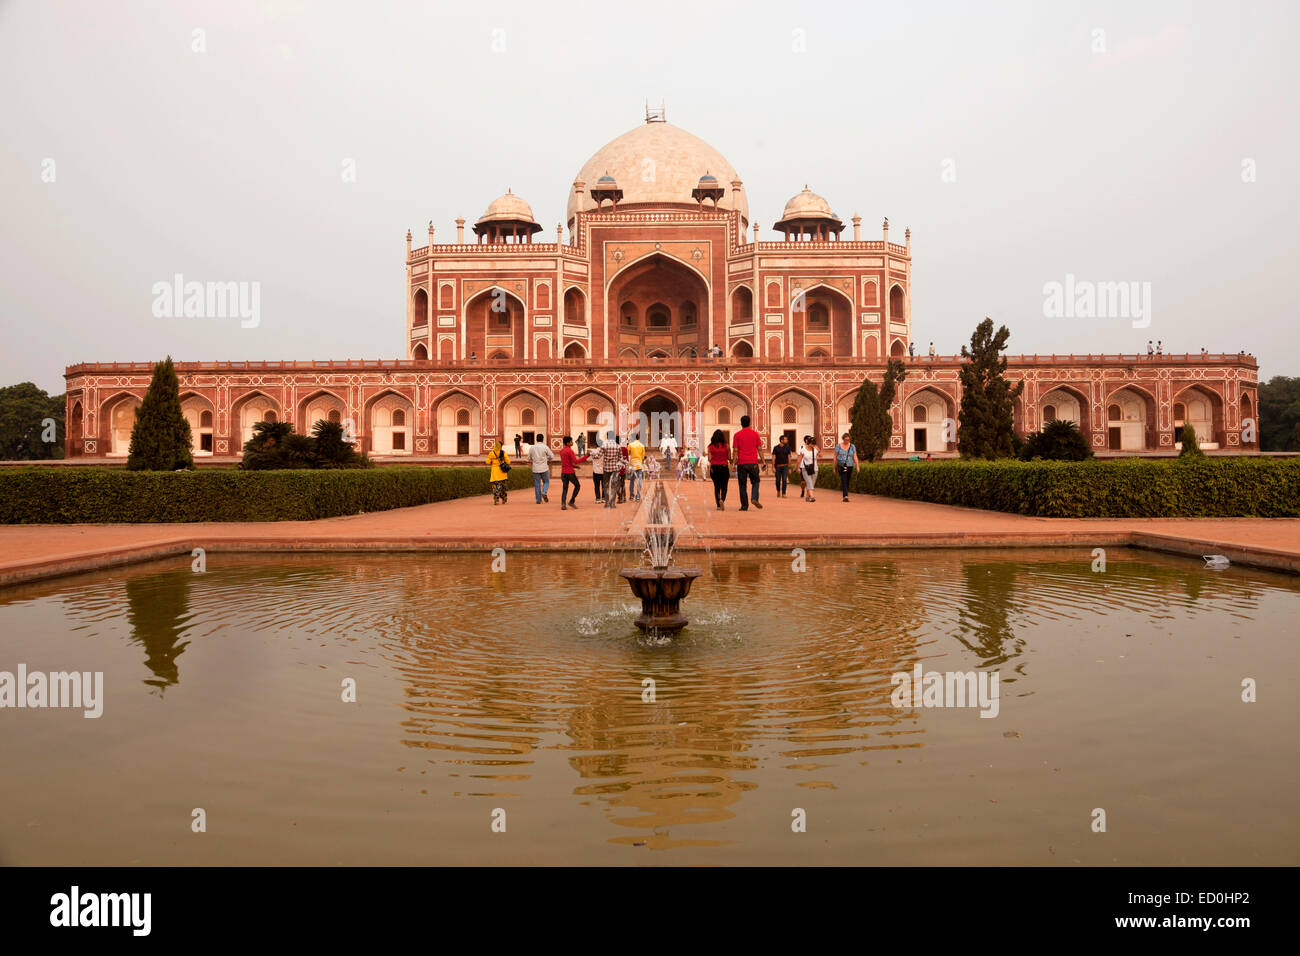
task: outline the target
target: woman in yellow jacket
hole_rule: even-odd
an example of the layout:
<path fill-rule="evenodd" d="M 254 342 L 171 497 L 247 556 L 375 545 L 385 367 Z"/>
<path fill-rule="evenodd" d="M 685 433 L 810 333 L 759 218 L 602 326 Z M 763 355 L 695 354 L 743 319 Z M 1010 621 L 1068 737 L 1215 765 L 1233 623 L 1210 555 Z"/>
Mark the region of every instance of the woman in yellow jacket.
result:
<path fill-rule="evenodd" d="M 506 489 L 510 460 L 500 440 L 494 442 L 492 450 L 487 457 L 486 461 L 491 467 L 490 481 L 493 497 L 493 505 L 507 503 L 507 489 Z"/>

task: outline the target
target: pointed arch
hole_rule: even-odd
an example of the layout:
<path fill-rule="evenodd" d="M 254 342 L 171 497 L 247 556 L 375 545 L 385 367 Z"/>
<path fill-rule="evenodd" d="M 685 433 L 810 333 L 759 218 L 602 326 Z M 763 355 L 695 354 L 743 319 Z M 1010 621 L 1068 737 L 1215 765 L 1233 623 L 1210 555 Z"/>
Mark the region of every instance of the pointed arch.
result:
<path fill-rule="evenodd" d="M 436 449 L 438 455 L 477 455 L 481 446 L 481 405 L 478 397 L 460 389 L 453 389 L 438 396 L 431 410 L 436 429 Z"/>
<path fill-rule="evenodd" d="M 775 447 L 783 434 L 793 433 L 791 444 L 793 448 L 801 448 L 803 435 L 821 435 L 819 428 L 819 404 L 817 398 L 804 388 L 797 386 L 788 386 L 770 399 L 768 419 L 769 444 Z"/>
<path fill-rule="evenodd" d="M 103 453 L 111 457 L 124 457 L 128 455 L 131 435 L 134 425 L 135 411 L 142 404 L 142 396 L 127 390 L 120 390 L 101 402 L 98 417 Z"/>

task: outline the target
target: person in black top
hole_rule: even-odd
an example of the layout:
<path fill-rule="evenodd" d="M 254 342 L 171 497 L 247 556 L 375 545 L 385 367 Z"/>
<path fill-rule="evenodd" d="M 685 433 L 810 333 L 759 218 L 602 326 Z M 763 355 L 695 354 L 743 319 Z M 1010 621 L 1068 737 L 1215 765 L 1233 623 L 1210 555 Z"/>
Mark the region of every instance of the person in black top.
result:
<path fill-rule="evenodd" d="M 788 487 L 788 479 L 789 459 L 792 450 L 786 435 L 782 435 L 779 442 L 772 450 L 773 455 L 776 486 L 776 490 L 779 497 L 785 497 Z"/>

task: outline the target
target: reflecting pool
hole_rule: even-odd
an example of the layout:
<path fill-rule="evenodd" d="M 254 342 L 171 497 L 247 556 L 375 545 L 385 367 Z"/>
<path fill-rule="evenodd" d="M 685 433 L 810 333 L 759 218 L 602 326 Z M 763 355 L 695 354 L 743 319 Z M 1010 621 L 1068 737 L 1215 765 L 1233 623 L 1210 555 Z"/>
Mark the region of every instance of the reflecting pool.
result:
<path fill-rule="evenodd" d="M 1110 548 L 1104 573 L 1093 573 L 1090 549 L 1067 550 L 809 551 L 803 561 L 787 552 L 680 556 L 704 569 L 685 607 L 691 624 L 672 642 L 647 638 L 632 623 L 640 607 L 617 572 L 626 554 L 507 553 L 503 573 L 488 554 L 208 555 L 206 573 L 193 573 L 188 557 L 0 591 L 0 670 L 104 672 L 103 716 L 90 720 L 74 709 L 0 709 L 0 864 L 534 864 L 1294 864 L 1300 861 L 1297 789 L 1300 580 L 1250 569 L 1206 570 L 1184 559 Z M 1001 695 L 995 718 L 970 707 L 895 707 L 890 675 L 923 671 L 997 673 Z M 1258 681 L 1258 702 L 1241 701 L 1245 679 Z M 1106 833 L 1092 831 L 1095 809 L 1106 811 Z M 207 832 L 190 828 L 201 807 Z"/>

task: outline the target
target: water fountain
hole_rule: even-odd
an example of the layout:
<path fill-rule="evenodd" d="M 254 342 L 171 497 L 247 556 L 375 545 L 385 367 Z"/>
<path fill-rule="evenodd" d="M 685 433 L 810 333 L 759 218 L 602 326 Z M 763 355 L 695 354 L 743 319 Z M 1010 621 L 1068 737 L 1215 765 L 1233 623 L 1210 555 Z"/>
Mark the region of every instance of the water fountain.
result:
<path fill-rule="evenodd" d="M 642 610 L 635 620 L 635 624 L 644 631 L 669 636 L 676 634 L 689 622 L 681 612 L 680 603 L 688 594 L 695 579 L 701 575 L 700 568 L 671 566 L 677 533 L 672 524 L 672 508 L 662 481 L 657 481 L 651 496 L 643 534 L 646 565 L 624 569 L 620 572 L 642 604 Z"/>

